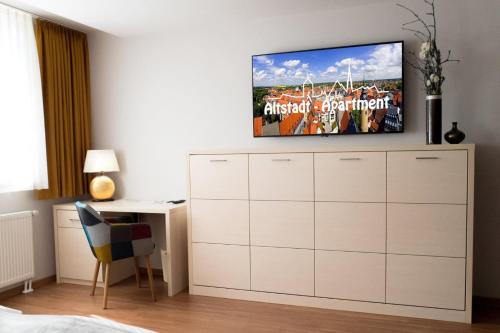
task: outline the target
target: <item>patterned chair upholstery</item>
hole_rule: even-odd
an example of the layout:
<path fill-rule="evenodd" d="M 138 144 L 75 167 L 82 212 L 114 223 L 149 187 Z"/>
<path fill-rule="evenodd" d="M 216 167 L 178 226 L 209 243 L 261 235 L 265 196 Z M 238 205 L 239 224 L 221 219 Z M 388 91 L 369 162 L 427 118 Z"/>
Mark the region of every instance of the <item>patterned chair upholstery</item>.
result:
<path fill-rule="evenodd" d="M 133 257 L 135 262 L 137 286 L 140 287 L 140 276 L 137 258 L 141 256 L 145 256 L 148 267 L 148 278 L 154 302 L 155 300 L 152 280 L 152 272 L 150 260 L 150 256 L 153 252 L 155 247 L 152 237 L 150 225 L 141 223 L 115 223 L 109 222 L 97 213 L 92 207 L 85 203 L 80 202 L 76 202 L 76 208 L 86 236 L 92 252 L 97 260 L 95 270 L 91 295 L 94 295 L 100 264 L 106 264 L 105 287 L 103 308 L 107 307 L 107 299 L 109 279 L 109 271 L 112 262 L 119 260 Z"/>
<path fill-rule="evenodd" d="M 93 254 L 101 262 L 106 263 L 132 257 L 151 255 L 154 250 L 154 244 L 152 240 L 151 230 L 149 224 L 135 223 L 110 223 L 102 217 L 91 207 L 87 203 L 77 202 L 76 205 L 79 216 Z"/>

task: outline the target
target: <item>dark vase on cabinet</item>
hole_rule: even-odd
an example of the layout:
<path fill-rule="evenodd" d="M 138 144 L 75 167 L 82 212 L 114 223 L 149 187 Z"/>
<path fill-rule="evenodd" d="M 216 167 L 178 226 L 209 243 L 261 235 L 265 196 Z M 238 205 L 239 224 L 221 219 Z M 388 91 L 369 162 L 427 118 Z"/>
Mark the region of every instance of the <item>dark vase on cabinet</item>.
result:
<path fill-rule="evenodd" d="M 441 95 L 427 95 L 426 98 L 426 144 L 442 144 L 442 100 Z"/>
<path fill-rule="evenodd" d="M 465 139 L 465 134 L 461 131 L 459 130 L 457 126 L 457 122 L 452 122 L 452 129 L 449 131 L 445 133 L 444 137 L 447 142 L 451 144 L 457 144 L 461 142 Z"/>

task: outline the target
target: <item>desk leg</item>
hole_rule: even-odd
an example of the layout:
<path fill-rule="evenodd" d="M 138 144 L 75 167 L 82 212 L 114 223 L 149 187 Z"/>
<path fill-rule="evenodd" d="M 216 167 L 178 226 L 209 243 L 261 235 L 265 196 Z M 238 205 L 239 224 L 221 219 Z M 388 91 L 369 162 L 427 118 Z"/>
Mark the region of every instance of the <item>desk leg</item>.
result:
<path fill-rule="evenodd" d="M 187 231 L 186 208 L 185 206 L 172 209 L 169 214 L 165 214 L 165 221 L 167 256 L 167 270 L 168 296 L 173 296 L 184 290 L 188 287 L 188 265 L 187 242 Z"/>

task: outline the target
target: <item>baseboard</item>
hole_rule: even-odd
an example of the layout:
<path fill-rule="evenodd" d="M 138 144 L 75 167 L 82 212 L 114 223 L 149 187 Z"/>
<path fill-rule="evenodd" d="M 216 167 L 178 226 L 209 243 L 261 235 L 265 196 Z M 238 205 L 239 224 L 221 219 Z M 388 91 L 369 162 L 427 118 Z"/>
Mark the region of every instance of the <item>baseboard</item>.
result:
<path fill-rule="evenodd" d="M 24 290 L 24 285 L 19 285 L 21 286 L 15 286 L 9 289 L 0 292 L 0 300 L 2 300 L 13 297 L 17 295 L 22 294 L 23 288 Z M 36 293 L 36 289 L 56 281 L 56 277 L 57 276 L 54 275 L 36 280 L 33 281 L 32 285 Z"/>
<path fill-rule="evenodd" d="M 419 318 L 467 323 L 471 323 L 470 313 L 462 310 L 442 309 L 417 306 L 411 306 L 394 304 L 347 300 L 310 296 L 280 294 L 267 292 L 210 287 L 190 285 L 190 294 L 195 295 L 228 298 L 233 299 L 300 306 L 328 309 L 396 316 Z"/>

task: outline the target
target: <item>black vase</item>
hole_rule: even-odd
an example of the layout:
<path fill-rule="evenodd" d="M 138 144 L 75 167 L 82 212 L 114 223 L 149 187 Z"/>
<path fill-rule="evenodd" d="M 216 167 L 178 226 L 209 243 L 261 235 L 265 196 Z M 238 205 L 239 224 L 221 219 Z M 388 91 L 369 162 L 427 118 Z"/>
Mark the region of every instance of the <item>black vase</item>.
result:
<path fill-rule="evenodd" d="M 451 144 L 457 144 L 461 142 L 465 139 L 465 134 L 457 128 L 457 122 L 452 122 L 452 128 L 450 131 L 446 132 L 444 136 L 446 141 Z"/>
<path fill-rule="evenodd" d="M 427 95 L 426 98 L 426 144 L 442 144 L 442 102 L 441 95 Z"/>

